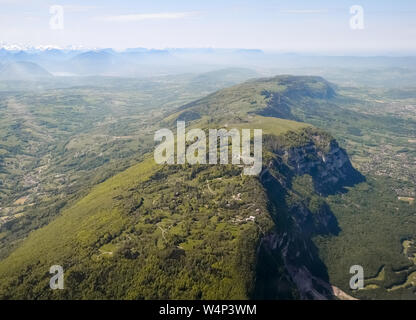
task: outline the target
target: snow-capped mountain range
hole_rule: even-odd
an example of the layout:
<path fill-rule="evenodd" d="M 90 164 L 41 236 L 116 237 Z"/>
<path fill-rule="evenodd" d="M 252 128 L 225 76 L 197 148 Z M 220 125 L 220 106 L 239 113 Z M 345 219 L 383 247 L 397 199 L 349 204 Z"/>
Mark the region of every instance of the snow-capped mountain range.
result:
<path fill-rule="evenodd" d="M 4 43 L 0 42 L 0 79 L 13 77 L 13 72 L 17 72 L 19 80 L 27 74 L 31 77 L 41 75 L 42 77 L 56 75 L 90 76 L 94 75 L 130 77 L 160 75 L 197 72 L 206 72 L 225 67 L 243 67 L 258 70 L 269 70 L 273 68 L 281 70 L 291 68 L 329 68 L 334 67 L 351 68 L 364 67 L 368 69 L 388 66 L 392 68 L 416 67 L 416 57 L 389 57 L 377 56 L 373 57 L 300 55 L 296 54 L 280 54 L 251 49 L 224 49 L 202 48 L 174 48 L 164 49 L 130 48 L 120 51 L 110 48 L 90 48 L 82 46 L 73 46 L 61 47 L 54 45 L 44 45 L 34 46 Z"/>
<path fill-rule="evenodd" d="M 72 45 L 64 47 L 48 44 L 50 45 L 41 45 L 35 46 L 24 44 L 15 44 L 17 43 L 12 44 L 4 42 L 0 42 L 0 50 L 5 50 L 15 52 L 23 51 L 30 52 L 35 52 L 51 50 L 60 50 L 64 51 L 81 50 L 96 50 L 99 48 L 90 48 L 80 45 Z"/>

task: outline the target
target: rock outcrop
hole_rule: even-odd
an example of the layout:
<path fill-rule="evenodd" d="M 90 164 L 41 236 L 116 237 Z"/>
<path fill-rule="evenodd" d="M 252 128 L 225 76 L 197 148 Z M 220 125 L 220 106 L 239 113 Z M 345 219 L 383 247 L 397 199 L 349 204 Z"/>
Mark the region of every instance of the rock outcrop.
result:
<path fill-rule="evenodd" d="M 262 239 L 259 249 L 259 263 L 270 263 L 272 257 L 284 264 L 285 277 L 295 286 L 300 299 L 333 299 L 339 295 L 330 284 L 325 266 L 320 259 L 317 249 L 311 239 L 315 235 L 319 234 L 336 235 L 340 230 L 335 216 L 322 196 L 345 191 L 345 187 L 353 185 L 364 180 L 363 176 L 353 168 L 346 152 L 340 147 L 336 141 L 326 134 L 322 135 L 314 130 L 310 130 L 305 133 L 310 141 L 303 141 L 301 145 L 281 146 L 274 150 L 275 158 L 268 163 L 261 176 L 261 181 L 267 192 L 273 208 L 269 211 L 274 212 L 275 231 L 267 235 Z M 308 175 L 312 177 L 313 188 L 310 192 L 323 200 L 319 204 L 318 208 L 312 211 L 308 205 L 308 200 L 302 200 L 295 202 L 286 200 L 293 195 L 292 180 L 297 176 Z M 272 273 L 268 274 L 262 273 L 258 279 L 272 283 L 278 282 Z M 285 279 L 280 274 L 279 279 Z"/>

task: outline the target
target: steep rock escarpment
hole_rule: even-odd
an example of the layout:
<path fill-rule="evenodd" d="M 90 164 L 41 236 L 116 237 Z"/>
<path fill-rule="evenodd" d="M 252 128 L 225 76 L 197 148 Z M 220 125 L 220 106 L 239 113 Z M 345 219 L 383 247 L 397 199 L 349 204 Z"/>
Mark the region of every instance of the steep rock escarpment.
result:
<path fill-rule="evenodd" d="M 336 219 L 323 196 L 344 191 L 346 187 L 363 181 L 364 177 L 353 168 L 346 152 L 329 136 L 313 129 L 307 129 L 301 142 L 288 144 L 287 140 L 278 142 L 274 145 L 273 152 L 274 156 L 269 160 L 260 177 L 261 182 L 267 191 L 270 202 L 270 212 L 276 225 L 275 231 L 263 237 L 260 244 L 259 253 L 256 291 L 254 295 L 258 298 L 270 295 L 279 297 L 283 295 L 282 288 L 287 288 L 289 282 L 295 288 L 297 296 L 302 299 L 332 299 L 339 295 L 339 289 L 335 288 L 330 285 L 326 268 L 319 258 L 318 251 L 311 239 L 316 234 L 337 235 L 340 230 Z M 271 270 L 276 270 L 278 261 L 284 265 L 283 271 L 284 276 L 268 272 L 264 264 L 269 264 Z M 302 185 L 301 192 L 296 186 L 296 179 L 303 176 L 310 178 L 310 186 Z M 269 287 L 265 287 L 263 283 L 270 283 Z"/>
<path fill-rule="evenodd" d="M 329 145 L 328 152 L 319 149 L 316 144 L 312 143 L 302 147 L 296 147 L 285 150 L 283 155 L 286 160 L 288 165 L 293 168 L 296 175 L 301 175 L 308 174 L 312 176 L 314 183 L 315 190 L 322 195 L 326 195 L 333 194 L 338 192 L 345 191 L 345 187 L 364 181 L 364 177 L 356 170 L 353 167 L 345 150 L 339 147 L 337 141 L 331 141 Z"/>

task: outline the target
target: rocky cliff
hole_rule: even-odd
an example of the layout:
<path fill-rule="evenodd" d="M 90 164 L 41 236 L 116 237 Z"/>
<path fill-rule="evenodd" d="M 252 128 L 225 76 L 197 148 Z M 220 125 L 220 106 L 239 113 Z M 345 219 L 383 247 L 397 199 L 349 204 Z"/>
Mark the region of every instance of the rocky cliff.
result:
<path fill-rule="evenodd" d="M 341 148 L 335 140 L 328 135 L 315 129 L 305 129 L 302 139 L 295 142 L 291 138 L 286 136 L 275 144 L 273 150 L 274 157 L 268 162 L 261 175 L 261 182 L 267 191 L 272 207 L 270 211 L 276 224 L 276 229 L 262 239 L 259 249 L 259 264 L 270 263 L 272 257 L 279 257 L 277 261 L 284 264 L 285 278 L 280 275 L 278 280 L 273 273 L 268 274 L 264 272 L 258 273 L 258 280 L 272 283 L 276 286 L 281 286 L 282 279 L 286 279 L 283 288 L 290 283 L 296 288 L 298 297 L 302 299 L 331 299 L 339 295 L 339 290 L 330 286 L 325 265 L 321 262 L 317 249 L 311 240 L 312 236 L 319 234 L 336 235 L 339 231 L 338 223 L 325 200 L 324 196 L 338 192 L 343 192 L 347 186 L 362 182 L 365 178 L 353 168 L 346 152 Z M 261 297 L 264 287 L 258 285 L 256 294 Z M 273 287 L 266 290 L 273 291 Z M 280 292 L 275 295 L 284 294 Z M 306 178 L 298 181 L 302 177 Z"/>

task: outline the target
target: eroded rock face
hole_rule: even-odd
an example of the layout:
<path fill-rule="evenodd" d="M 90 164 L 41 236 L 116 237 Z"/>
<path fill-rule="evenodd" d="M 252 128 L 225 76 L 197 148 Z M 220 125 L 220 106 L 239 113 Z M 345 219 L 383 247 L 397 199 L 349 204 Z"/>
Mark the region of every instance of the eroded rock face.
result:
<path fill-rule="evenodd" d="M 366 179 L 353 167 L 345 150 L 339 147 L 338 143 L 334 140 L 331 140 L 326 148 L 326 152 L 319 147 L 313 142 L 301 147 L 295 147 L 287 149 L 283 151 L 283 159 L 293 170 L 296 175 L 301 175 L 308 174 L 312 176 L 316 192 L 322 195 L 327 195 L 345 191 L 345 187 L 354 185 Z"/>
<path fill-rule="evenodd" d="M 259 248 L 260 256 L 270 256 L 269 260 L 278 257 L 277 261 L 281 261 L 283 267 L 273 266 L 268 265 L 270 272 L 267 279 L 267 283 L 273 283 L 278 291 L 289 283 L 296 289 L 296 298 L 301 299 L 325 300 L 334 299 L 335 294 L 332 287 L 329 282 L 323 266 L 310 239 L 305 239 L 299 236 L 299 234 L 293 231 L 289 232 L 280 233 L 276 231 L 267 235 L 263 238 Z M 323 271 L 318 269 L 323 267 Z M 284 283 L 282 287 L 282 279 Z"/>
<path fill-rule="evenodd" d="M 310 141 L 301 146 L 281 147 L 273 152 L 278 156 L 274 160 L 269 162 L 260 177 L 261 181 L 268 193 L 269 198 L 273 207 L 271 211 L 275 214 L 273 218 L 276 223 L 276 230 L 264 237 L 260 245 L 259 250 L 263 256 L 278 257 L 278 261 L 282 261 L 284 267 L 282 272 L 285 276 L 279 275 L 279 279 L 289 278 L 291 283 L 295 286 L 300 299 L 332 299 L 338 295 L 330 284 L 325 265 L 320 259 L 318 251 L 311 239 L 313 235 L 322 234 L 338 235 L 339 229 L 336 218 L 325 201 L 313 213 L 308 207 L 307 200 L 289 204 L 285 198 L 291 194 L 292 180 L 295 176 L 310 175 L 313 181 L 313 192 L 321 196 L 344 191 L 346 186 L 351 186 L 364 180 L 363 176 L 353 168 L 346 152 L 340 147 L 336 141 L 325 136 L 314 134 L 309 136 Z M 277 281 L 272 274 L 265 276 L 266 280 L 272 283 Z M 284 227 L 278 226 L 284 223 Z"/>

